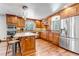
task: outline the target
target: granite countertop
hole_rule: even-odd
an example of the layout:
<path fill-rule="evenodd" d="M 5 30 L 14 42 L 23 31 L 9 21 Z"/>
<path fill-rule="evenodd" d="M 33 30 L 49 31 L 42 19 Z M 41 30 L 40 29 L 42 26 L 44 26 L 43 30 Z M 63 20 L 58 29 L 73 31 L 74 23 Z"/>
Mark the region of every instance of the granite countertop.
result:
<path fill-rule="evenodd" d="M 37 33 L 27 32 L 19 32 L 21 33 L 17 33 L 13 36 L 16 37 L 20 37 L 31 36 L 37 36 L 38 34 Z"/>
<path fill-rule="evenodd" d="M 46 29 L 44 28 L 37 28 L 34 30 L 29 30 L 32 32 L 39 32 L 46 31 Z M 17 29 L 17 33 L 22 32 L 28 32 L 28 30 L 22 30 L 24 31 L 18 30 Z"/>

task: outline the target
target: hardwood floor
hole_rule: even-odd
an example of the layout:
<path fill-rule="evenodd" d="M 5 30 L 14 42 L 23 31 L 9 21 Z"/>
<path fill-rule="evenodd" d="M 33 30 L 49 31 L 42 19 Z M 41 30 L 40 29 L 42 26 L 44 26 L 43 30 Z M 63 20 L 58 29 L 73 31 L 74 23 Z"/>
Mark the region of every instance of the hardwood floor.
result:
<path fill-rule="evenodd" d="M 26 56 L 79 56 L 76 54 L 61 48 L 48 42 L 41 39 L 36 39 L 36 52 L 31 52 L 25 55 Z"/>
<path fill-rule="evenodd" d="M 23 56 L 79 56 L 79 55 L 76 54 L 61 48 L 46 41 L 41 39 L 36 39 L 36 51 L 31 51 L 24 54 Z M 0 46 L 0 56 L 4 56 L 5 55 L 6 47 L 6 43 L 1 43 Z M 12 54 L 9 54 L 10 57 Z"/>

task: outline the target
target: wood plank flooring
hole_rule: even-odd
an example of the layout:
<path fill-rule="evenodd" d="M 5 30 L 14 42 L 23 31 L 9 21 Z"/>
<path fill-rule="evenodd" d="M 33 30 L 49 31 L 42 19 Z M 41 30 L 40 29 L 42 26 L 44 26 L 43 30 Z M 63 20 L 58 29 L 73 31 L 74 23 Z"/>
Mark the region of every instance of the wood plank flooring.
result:
<path fill-rule="evenodd" d="M 24 54 L 24 56 L 79 56 L 79 55 L 76 54 L 61 48 L 57 46 L 46 41 L 41 39 L 36 39 L 36 51 L 31 51 L 29 52 Z M 0 43 L 0 56 L 4 56 L 5 55 L 6 47 L 6 43 Z M 9 56 L 12 55 L 11 53 Z"/>
<path fill-rule="evenodd" d="M 36 39 L 36 52 L 32 52 L 25 55 L 28 56 L 79 56 L 79 55 L 76 54 L 61 48 L 48 42 L 41 39 Z"/>

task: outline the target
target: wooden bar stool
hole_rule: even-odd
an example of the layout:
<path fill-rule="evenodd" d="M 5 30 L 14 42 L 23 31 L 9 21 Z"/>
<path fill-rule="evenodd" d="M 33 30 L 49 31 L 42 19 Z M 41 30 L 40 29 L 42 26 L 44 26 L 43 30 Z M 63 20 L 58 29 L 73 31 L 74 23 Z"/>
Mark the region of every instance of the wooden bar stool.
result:
<path fill-rule="evenodd" d="M 14 45 L 15 43 L 15 47 L 11 48 L 15 50 L 12 51 L 12 54 L 13 52 L 15 56 L 16 54 L 17 50 L 18 52 L 17 44 L 19 48 L 19 51 L 21 54 L 22 55 L 21 51 L 20 40 L 16 40 L 16 39 L 12 37 L 14 36 L 9 36 L 11 37 L 7 37 L 6 42 L 7 40 L 7 44 L 6 55 L 7 56 L 9 51 L 8 51 L 10 46 Z"/>

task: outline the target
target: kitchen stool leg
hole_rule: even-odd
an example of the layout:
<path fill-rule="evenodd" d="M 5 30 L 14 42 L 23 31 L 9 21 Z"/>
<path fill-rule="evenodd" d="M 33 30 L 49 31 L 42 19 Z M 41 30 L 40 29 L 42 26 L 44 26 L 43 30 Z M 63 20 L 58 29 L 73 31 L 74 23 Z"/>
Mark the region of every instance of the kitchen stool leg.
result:
<path fill-rule="evenodd" d="M 15 53 L 17 53 L 18 47 L 17 49 L 17 44 L 19 43 L 15 43 Z"/>
<path fill-rule="evenodd" d="M 12 44 L 12 53 L 13 51 L 12 55 L 15 56 L 16 56 L 16 49 L 15 45 L 17 44 L 14 44 L 16 43 Z"/>
<path fill-rule="evenodd" d="M 6 53 L 6 57 L 8 53 L 9 44 L 7 44 Z"/>
<path fill-rule="evenodd" d="M 20 42 L 18 42 L 19 50 L 19 51 L 22 57 L 22 54 Z"/>

